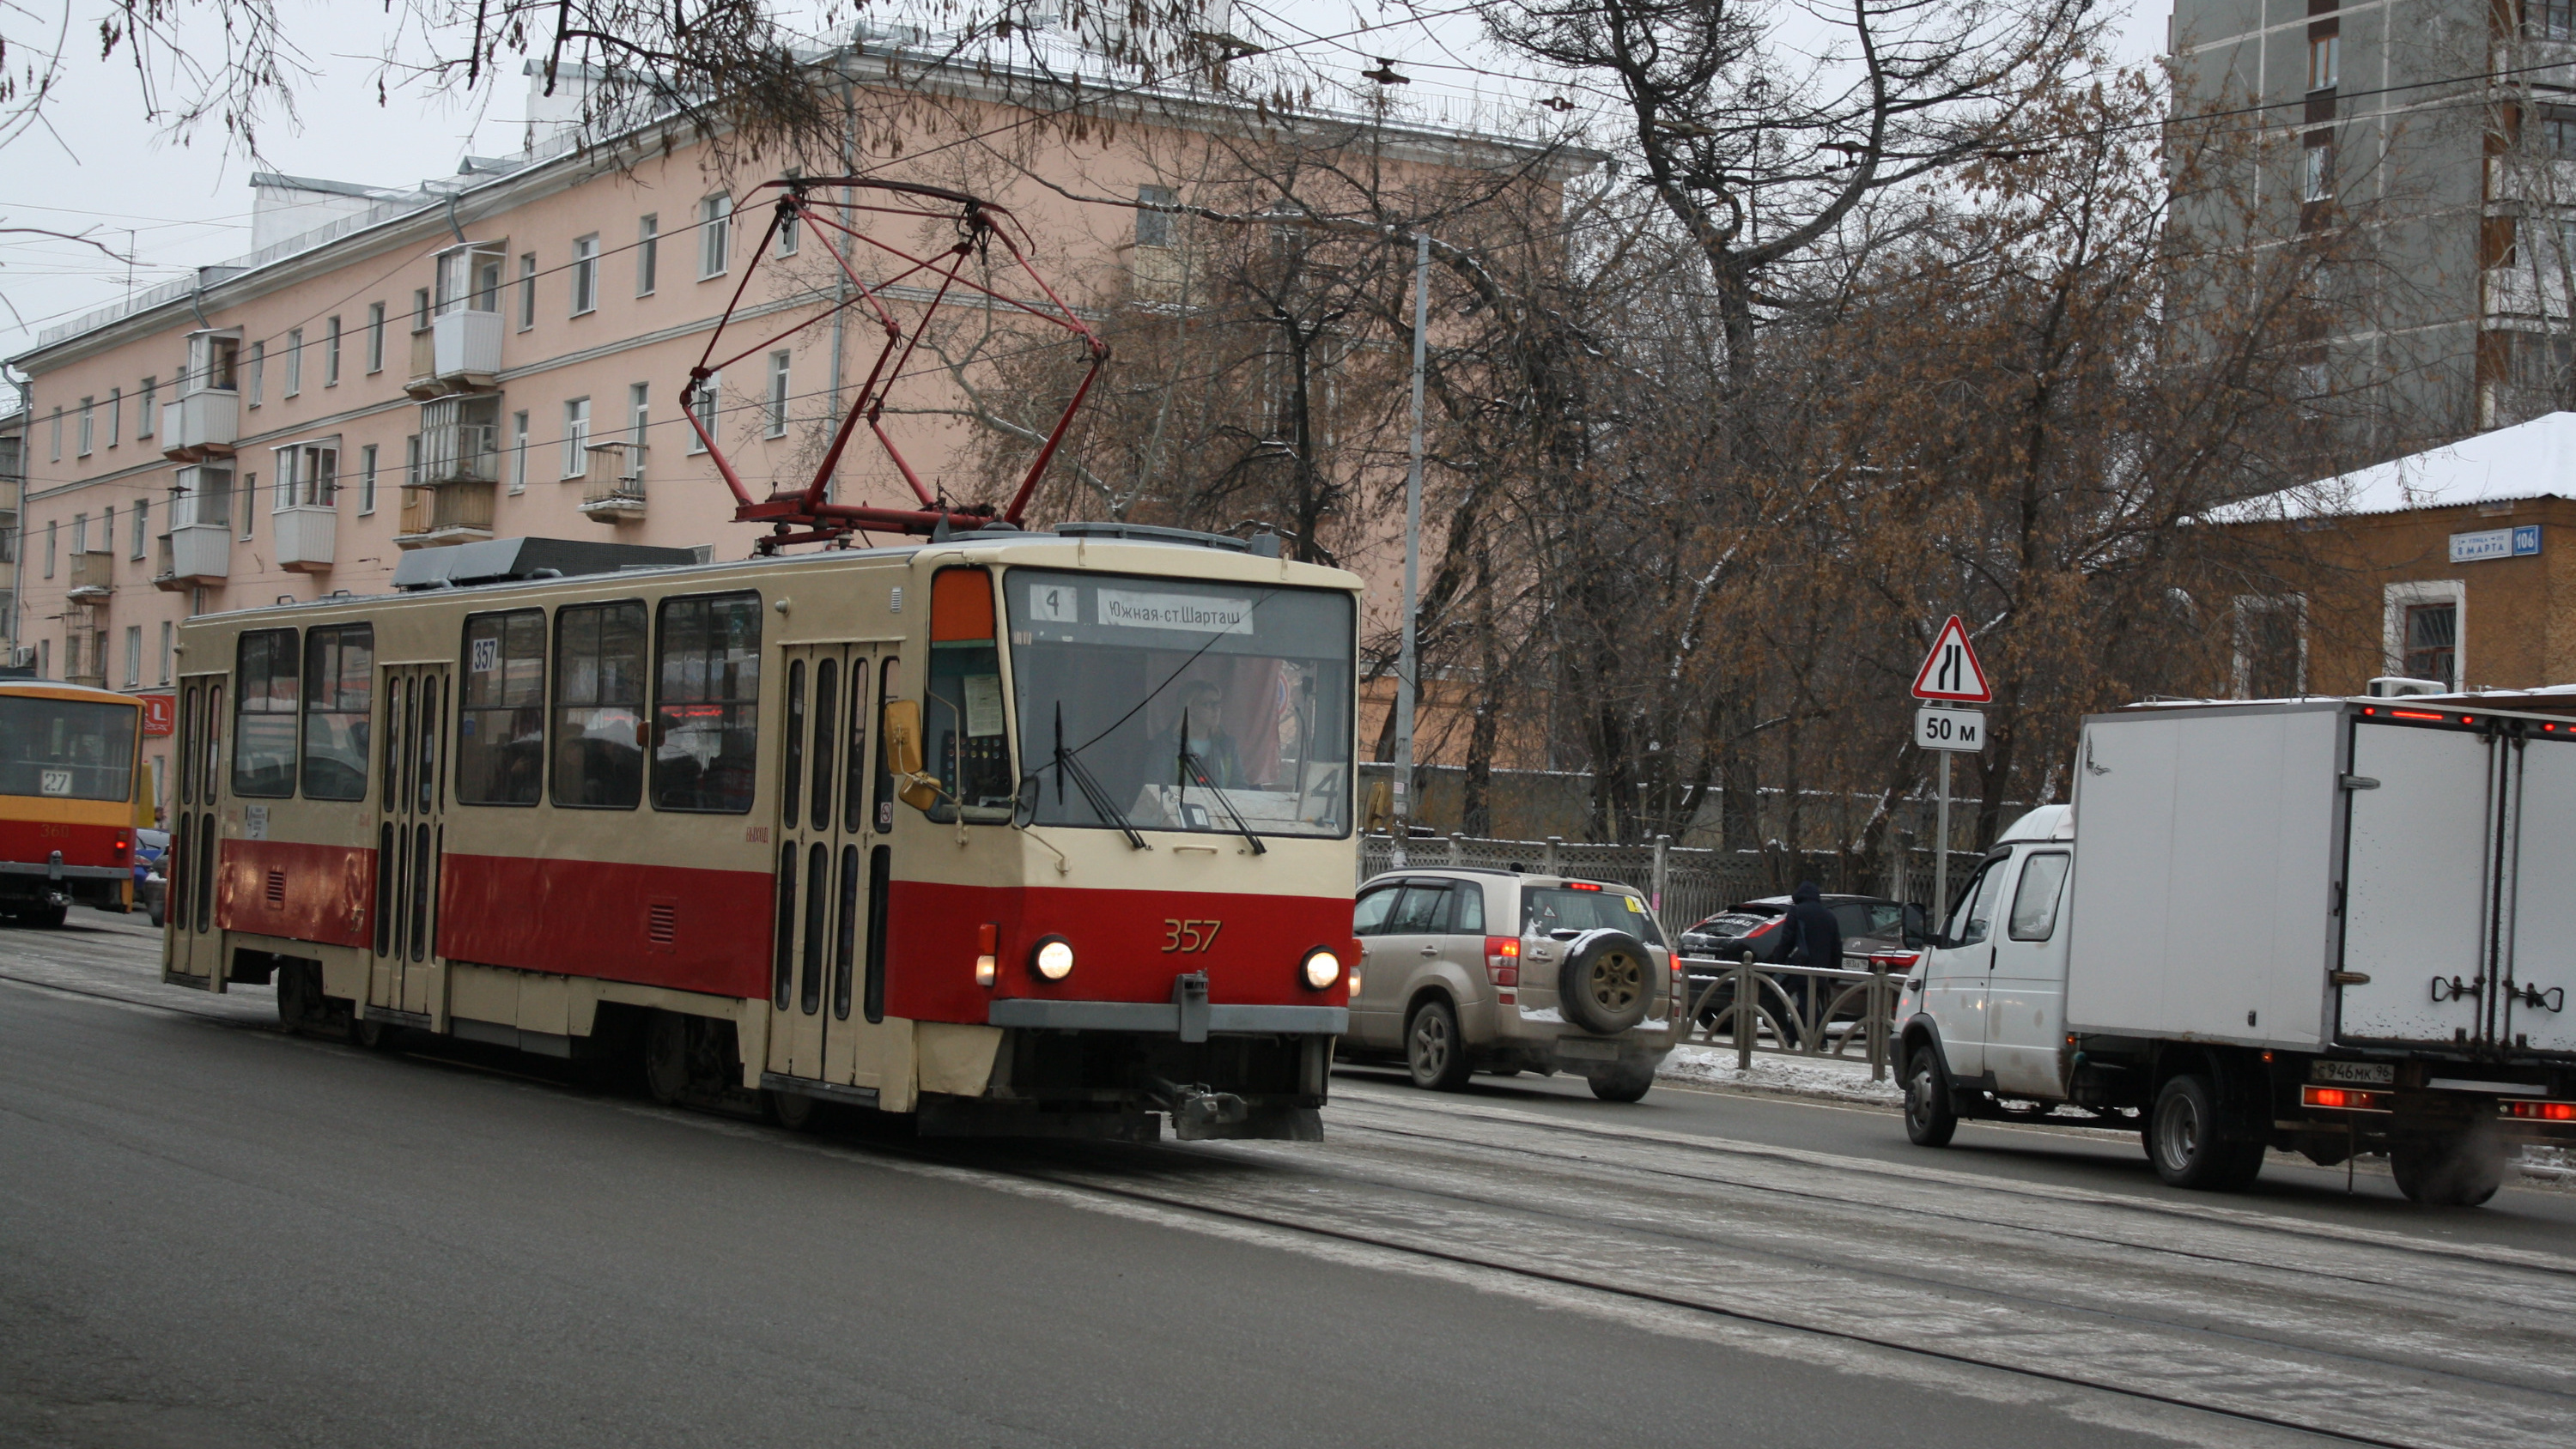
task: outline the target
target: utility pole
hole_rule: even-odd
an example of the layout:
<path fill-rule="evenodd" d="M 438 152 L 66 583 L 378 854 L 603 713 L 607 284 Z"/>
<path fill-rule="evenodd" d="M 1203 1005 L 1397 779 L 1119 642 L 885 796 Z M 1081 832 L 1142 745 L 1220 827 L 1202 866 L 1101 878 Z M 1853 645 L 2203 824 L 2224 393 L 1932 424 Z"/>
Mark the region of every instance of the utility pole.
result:
<path fill-rule="evenodd" d="M 1417 639 L 1416 623 L 1424 434 L 1424 379 L 1427 350 L 1427 293 L 1430 251 L 1428 235 L 1416 234 L 1411 443 L 1406 492 L 1402 610 L 1394 777 L 1391 791 L 1395 840 L 1391 860 L 1392 868 L 1405 869 L 1411 817 L 1410 788 L 1414 754 L 1414 721 L 1416 702 Z"/>

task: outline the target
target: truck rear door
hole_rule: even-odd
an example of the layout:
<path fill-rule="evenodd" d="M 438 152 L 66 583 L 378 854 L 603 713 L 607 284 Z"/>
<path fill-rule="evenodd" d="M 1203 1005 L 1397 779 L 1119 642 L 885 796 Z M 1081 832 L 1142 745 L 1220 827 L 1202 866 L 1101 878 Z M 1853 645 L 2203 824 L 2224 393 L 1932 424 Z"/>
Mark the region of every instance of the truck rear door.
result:
<path fill-rule="evenodd" d="M 2563 1005 L 2575 982 L 2576 905 L 2566 887 L 2576 832 L 2576 747 L 2539 723 L 2450 710 L 2382 706 L 2386 714 L 2354 717 L 2339 1038 L 2352 1043 L 2420 1045 L 2487 1044 L 2511 1049 L 2566 1050 L 2576 1045 Z"/>

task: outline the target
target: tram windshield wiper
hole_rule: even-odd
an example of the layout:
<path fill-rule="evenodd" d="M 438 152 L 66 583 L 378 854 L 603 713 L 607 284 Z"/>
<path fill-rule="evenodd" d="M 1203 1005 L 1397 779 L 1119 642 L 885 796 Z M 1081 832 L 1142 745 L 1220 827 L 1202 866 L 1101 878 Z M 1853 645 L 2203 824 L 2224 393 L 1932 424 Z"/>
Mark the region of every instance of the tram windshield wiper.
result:
<path fill-rule="evenodd" d="M 1254 855 L 1266 854 L 1266 846 L 1238 812 L 1225 791 L 1214 783 L 1212 774 L 1200 756 L 1190 749 L 1188 717 L 1185 709 L 1178 740 L 1177 761 L 1183 773 L 1184 782 L 1193 779 L 1213 797 L 1249 845 Z"/>
<path fill-rule="evenodd" d="M 1062 706 L 1060 701 L 1056 707 L 1054 763 L 1059 777 L 1059 795 L 1063 780 L 1069 778 L 1102 821 L 1119 828 L 1134 849 L 1152 849 L 1092 774 L 1063 740 Z"/>

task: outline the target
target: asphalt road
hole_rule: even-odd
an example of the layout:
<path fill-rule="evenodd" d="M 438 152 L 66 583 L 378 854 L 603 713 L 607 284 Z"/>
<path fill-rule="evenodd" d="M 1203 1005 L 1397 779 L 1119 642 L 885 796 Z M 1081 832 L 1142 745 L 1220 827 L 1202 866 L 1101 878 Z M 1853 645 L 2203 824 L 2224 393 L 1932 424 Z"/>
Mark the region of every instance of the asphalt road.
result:
<path fill-rule="evenodd" d="M 2435 1225 L 2379 1198 L 2285 1177 L 2263 1198 L 2167 1203 L 2132 1145 L 2024 1133 L 1935 1155 L 1914 1152 L 1889 1114 L 1664 1088 L 1633 1109 L 1573 1099 L 1557 1083 L 1510 1081 L 1435 1099 L 1362 1071 L 1339 1078 L 1325 1143 L 961 1149 L 857 1129 L 812 1137 L 594 1091 L 545 1064 L 466 1047 L 379 1054 L 276 1032 L 265 990 L 209 997 L 157 985 L 140 924 L 79 912 L 67 933 L 0 932 L 0 1443 L 25 1446 L 1015 1444 L 2029 1444 L 2563 1444 L 2576 1433 L 2576 1274 L 2559 1195 L 2509 1190 L 2496 1207 Z"/>

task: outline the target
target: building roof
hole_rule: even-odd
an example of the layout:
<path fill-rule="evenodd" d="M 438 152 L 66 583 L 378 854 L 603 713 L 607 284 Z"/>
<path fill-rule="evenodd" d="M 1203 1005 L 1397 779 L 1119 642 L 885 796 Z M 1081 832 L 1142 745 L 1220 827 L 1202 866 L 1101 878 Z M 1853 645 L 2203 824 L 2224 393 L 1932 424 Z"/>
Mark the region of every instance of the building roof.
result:
<path fill-rule="evenodd" d="M 2303 485 L 2221 512 L 2224 522 L 2362 515 L 2551 498 L 2576 499 L 2576 412 L 2562 411 L 2357 471 Z"/>

